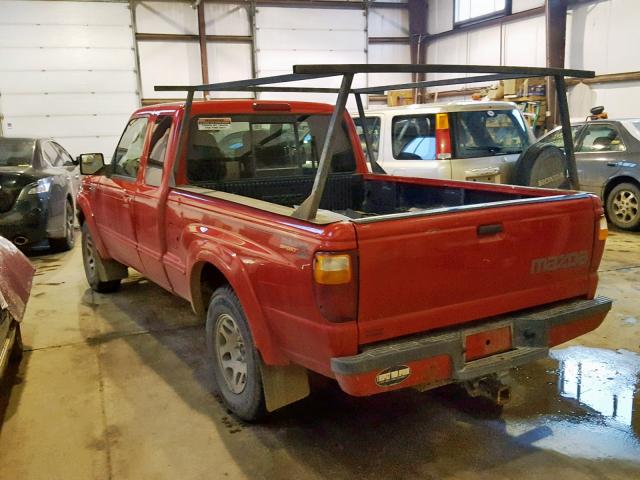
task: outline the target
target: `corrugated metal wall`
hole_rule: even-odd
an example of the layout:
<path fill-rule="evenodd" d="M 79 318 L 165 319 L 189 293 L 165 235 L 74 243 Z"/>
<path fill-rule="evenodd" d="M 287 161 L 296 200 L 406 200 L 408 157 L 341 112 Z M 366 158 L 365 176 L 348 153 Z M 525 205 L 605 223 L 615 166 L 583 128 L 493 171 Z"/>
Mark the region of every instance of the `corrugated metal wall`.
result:
<path fill-rule="evenodd" d="M 126 120 L 139 101 L 130 14 L 127 4 L 113 3 L 22 1 L 3 1 L 0 5 L 0 114 L 3 134 L 9 136 L 36 136 L 53 137 L 73 154 L 88 151 L 112 152 Z"/>

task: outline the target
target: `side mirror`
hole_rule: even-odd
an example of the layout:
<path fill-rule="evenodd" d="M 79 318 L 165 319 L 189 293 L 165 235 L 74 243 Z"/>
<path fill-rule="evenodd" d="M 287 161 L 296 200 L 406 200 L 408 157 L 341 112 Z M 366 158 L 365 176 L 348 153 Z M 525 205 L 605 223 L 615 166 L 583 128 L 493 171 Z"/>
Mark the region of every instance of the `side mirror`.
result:
<path fill-rule="evenodd" d="M 599 115 L 603 113 L 604 111 L 604 106 L 597 106 L 592 108 L 591 109 L 590 111 L 591 115 Z"/>
<path fill-rule="evenodd" d="M 89 153 L 87 154 L 81 154 L 78 158 L 80 166 L 80 170 L 81 174 L 86 175 L 94 175 L 99 174 L 101 170 L 104 166 L 104 158 L 102 153 Z"/>

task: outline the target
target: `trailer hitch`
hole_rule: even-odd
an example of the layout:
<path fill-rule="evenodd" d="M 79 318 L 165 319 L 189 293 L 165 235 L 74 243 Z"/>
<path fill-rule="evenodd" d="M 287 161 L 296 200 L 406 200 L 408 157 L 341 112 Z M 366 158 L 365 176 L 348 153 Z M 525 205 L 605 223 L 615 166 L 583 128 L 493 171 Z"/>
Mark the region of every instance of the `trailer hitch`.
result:
<path fill-rule="evenodd" d="M 511 398 L 511 390 L 508 383 L 509 377 L 508 371 L 500 374 L 496 374 L 464 382 L 463 385 L 468 395 L 472 397 L 482 397 L 490 400 L 497 405 L 501 406 L 507 404 Z"/>

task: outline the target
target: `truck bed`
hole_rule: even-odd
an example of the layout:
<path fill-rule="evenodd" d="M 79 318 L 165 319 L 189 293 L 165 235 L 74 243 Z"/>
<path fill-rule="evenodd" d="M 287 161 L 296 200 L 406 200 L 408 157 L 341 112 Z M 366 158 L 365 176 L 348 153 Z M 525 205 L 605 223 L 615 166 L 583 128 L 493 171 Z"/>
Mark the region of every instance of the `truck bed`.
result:
<path fill-rule="evenodd" d="M 439 182 L 437 185 L 402 181 L 396 177 L 383 178 L 355 173 L 334 173 L 329 175 L 320 208 L 340 214 L 352 219 L 357 219 L 445 208 L 477 205 L 536 197 L 534 193 L 527 195 L 514 191 L 493 191 L 468 183 L 462 184 Z M 302 203 L 310 193 L 314 182 L 314 177 L 310 175 L 220 182 L 194 183 L 196 187 L 234 194 L 288 207 L 294 207 Z"/>

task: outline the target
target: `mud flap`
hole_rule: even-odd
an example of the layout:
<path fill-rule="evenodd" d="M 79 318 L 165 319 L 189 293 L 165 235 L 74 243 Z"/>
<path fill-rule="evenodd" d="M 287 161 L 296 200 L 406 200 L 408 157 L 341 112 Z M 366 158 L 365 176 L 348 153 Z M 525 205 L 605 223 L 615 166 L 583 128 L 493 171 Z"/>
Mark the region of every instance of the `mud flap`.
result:
<path fill-rule="evenodd" d="M 267 366 L 261 360 L 261 373 L 267 411 L 271 412 L 278 409 L 307 397 L 310 393 L 310 389 L 307 371 L 305 368 L 296 365 L 278 366 Z"/>
<path fill-rule="evenodd" d="M 101 258 L 96 263 L 99 281 L 105 282 L 124 279 L 128 277 L 128 268 L 124 265 L 114 260 L 105 260 Z M 97 252 L 96 250 L 96 254 L 99 255 Z"/>

